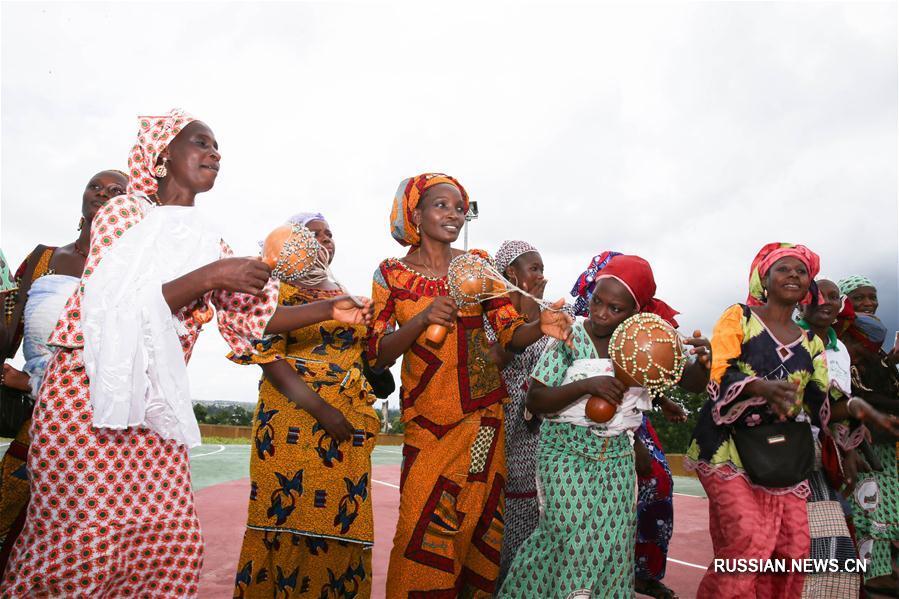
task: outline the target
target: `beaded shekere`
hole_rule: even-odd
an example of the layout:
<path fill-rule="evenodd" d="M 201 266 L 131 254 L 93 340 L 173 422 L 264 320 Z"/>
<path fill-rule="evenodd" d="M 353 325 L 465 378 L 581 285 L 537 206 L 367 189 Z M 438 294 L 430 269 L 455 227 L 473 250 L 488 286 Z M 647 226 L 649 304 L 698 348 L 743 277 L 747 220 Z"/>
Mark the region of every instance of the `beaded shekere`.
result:
<path fill-rule="evenodd" d="M 680 335 L 670 325 L 657 315 L 649 313 L 639 313 L 630 317 L 617 327 L 609 340 L 609 354 L 616 368 L 628 376 L 654 396 L 661 395 L 680 381 L 687 361 Z"/>

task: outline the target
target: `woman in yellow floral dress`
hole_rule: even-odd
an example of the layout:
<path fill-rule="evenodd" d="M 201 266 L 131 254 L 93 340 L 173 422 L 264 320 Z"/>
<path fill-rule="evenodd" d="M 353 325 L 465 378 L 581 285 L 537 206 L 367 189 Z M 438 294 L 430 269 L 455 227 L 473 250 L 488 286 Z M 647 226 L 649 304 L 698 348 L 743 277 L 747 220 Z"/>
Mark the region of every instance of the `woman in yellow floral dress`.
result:
<path fill-rule="evenodd" d="M 263 372 L 255 418 L 250 464 L 251 484 L 247 524 L 235 584 L 234 597 L 308 596 L 313 597 L 368 597 L 371 593 L 373 526 L 371 498 L 371 456 L 380 422 L 372 405 L 376 398 L 362 373 L 365 327 L 327 321 L 283 334 L 268 337 L 256 344 L 261 355 L 232 356 L 235 361 L 261 363 Z M 279 304 L 298 305 L 342 295 L 336 285 L 327 281 L 307 288 L 281 282 Z M 328 224 L 322 214 L 300 213 L 288 221 L 308 227 L 333 259 L 335 246 Z"/>

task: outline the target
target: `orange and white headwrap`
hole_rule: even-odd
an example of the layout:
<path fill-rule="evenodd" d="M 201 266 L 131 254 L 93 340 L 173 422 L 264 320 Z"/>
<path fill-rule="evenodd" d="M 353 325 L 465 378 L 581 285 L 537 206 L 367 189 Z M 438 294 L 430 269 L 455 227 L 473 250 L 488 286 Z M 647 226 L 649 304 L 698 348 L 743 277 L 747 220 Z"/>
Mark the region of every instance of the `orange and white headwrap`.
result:
<path fill-rule="evenodd" d="M 456 179 L 448 175 L 437 173 L 427 173 L 405 179 L 400 183 L 395 196 L 390 217 L 391 236 L 403 246 L 416 246 L 420 244 L 420 236 L 412 219 L 413 212 L 418 205 L 421 197 L 425 190 L 439 184 L 449 184 L 454 186 L 460 191 L 463 201 L 463 209 L 467 212 L 469 204 L 469 199 L 466 191 Z"/>
<path fill-rule="evenodd" d="M 129 155 L 129 171 L 128 194 L 139 192 L 149 196 L 154 195 L 158 189 L 155 171 L 159 155 L 171 142 L 185 126 L 196 119 L 182 110 L 174 108 L 167 115 L 157 116 L 140 116 L 137 140 Z"/>

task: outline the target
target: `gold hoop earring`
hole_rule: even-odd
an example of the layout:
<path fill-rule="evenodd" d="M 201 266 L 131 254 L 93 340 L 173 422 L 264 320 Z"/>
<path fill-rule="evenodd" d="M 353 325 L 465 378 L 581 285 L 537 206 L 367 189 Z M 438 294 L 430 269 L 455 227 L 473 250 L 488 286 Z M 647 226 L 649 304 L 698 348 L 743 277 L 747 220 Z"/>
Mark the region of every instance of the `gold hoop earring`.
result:
<path fill-rule="evenodd" d="M 154 173 L 157 178 L 163 178 L 167 176 L 167 172 L 166 163 L 168 159 L 164 157 L 162 164 L 155 167 Z"/>

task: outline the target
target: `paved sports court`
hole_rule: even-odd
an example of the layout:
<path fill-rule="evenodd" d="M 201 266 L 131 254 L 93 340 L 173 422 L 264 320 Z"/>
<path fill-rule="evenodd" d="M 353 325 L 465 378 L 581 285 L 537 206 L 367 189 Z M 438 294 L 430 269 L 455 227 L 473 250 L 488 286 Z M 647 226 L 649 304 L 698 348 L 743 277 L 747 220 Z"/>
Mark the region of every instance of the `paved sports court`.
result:
<path fill-rule="evenodd" d="M 191 465 L 198 510 L 206 542 L 206 555 L 201 581 L 201 598 L 206 599 L 230 598 L 245 523 L 246 505 L 249 489 L 248 469 L 250 445 L 204 445 L 191 451 Z M 683 598 L 694 597 L 701 575 L 713 557 L 708 532 L 707 502 L 697 480 L 689 478 L 675 477 L 675 531 L 670 550 L 665 582 Z M 377 446 L 373 455 L 373 498 L 376 542 L 373 551 L 373 598 L 383 598 L 387 565 L 397 515 L 399 471 L 402 449 L 398 446 Z"/>

